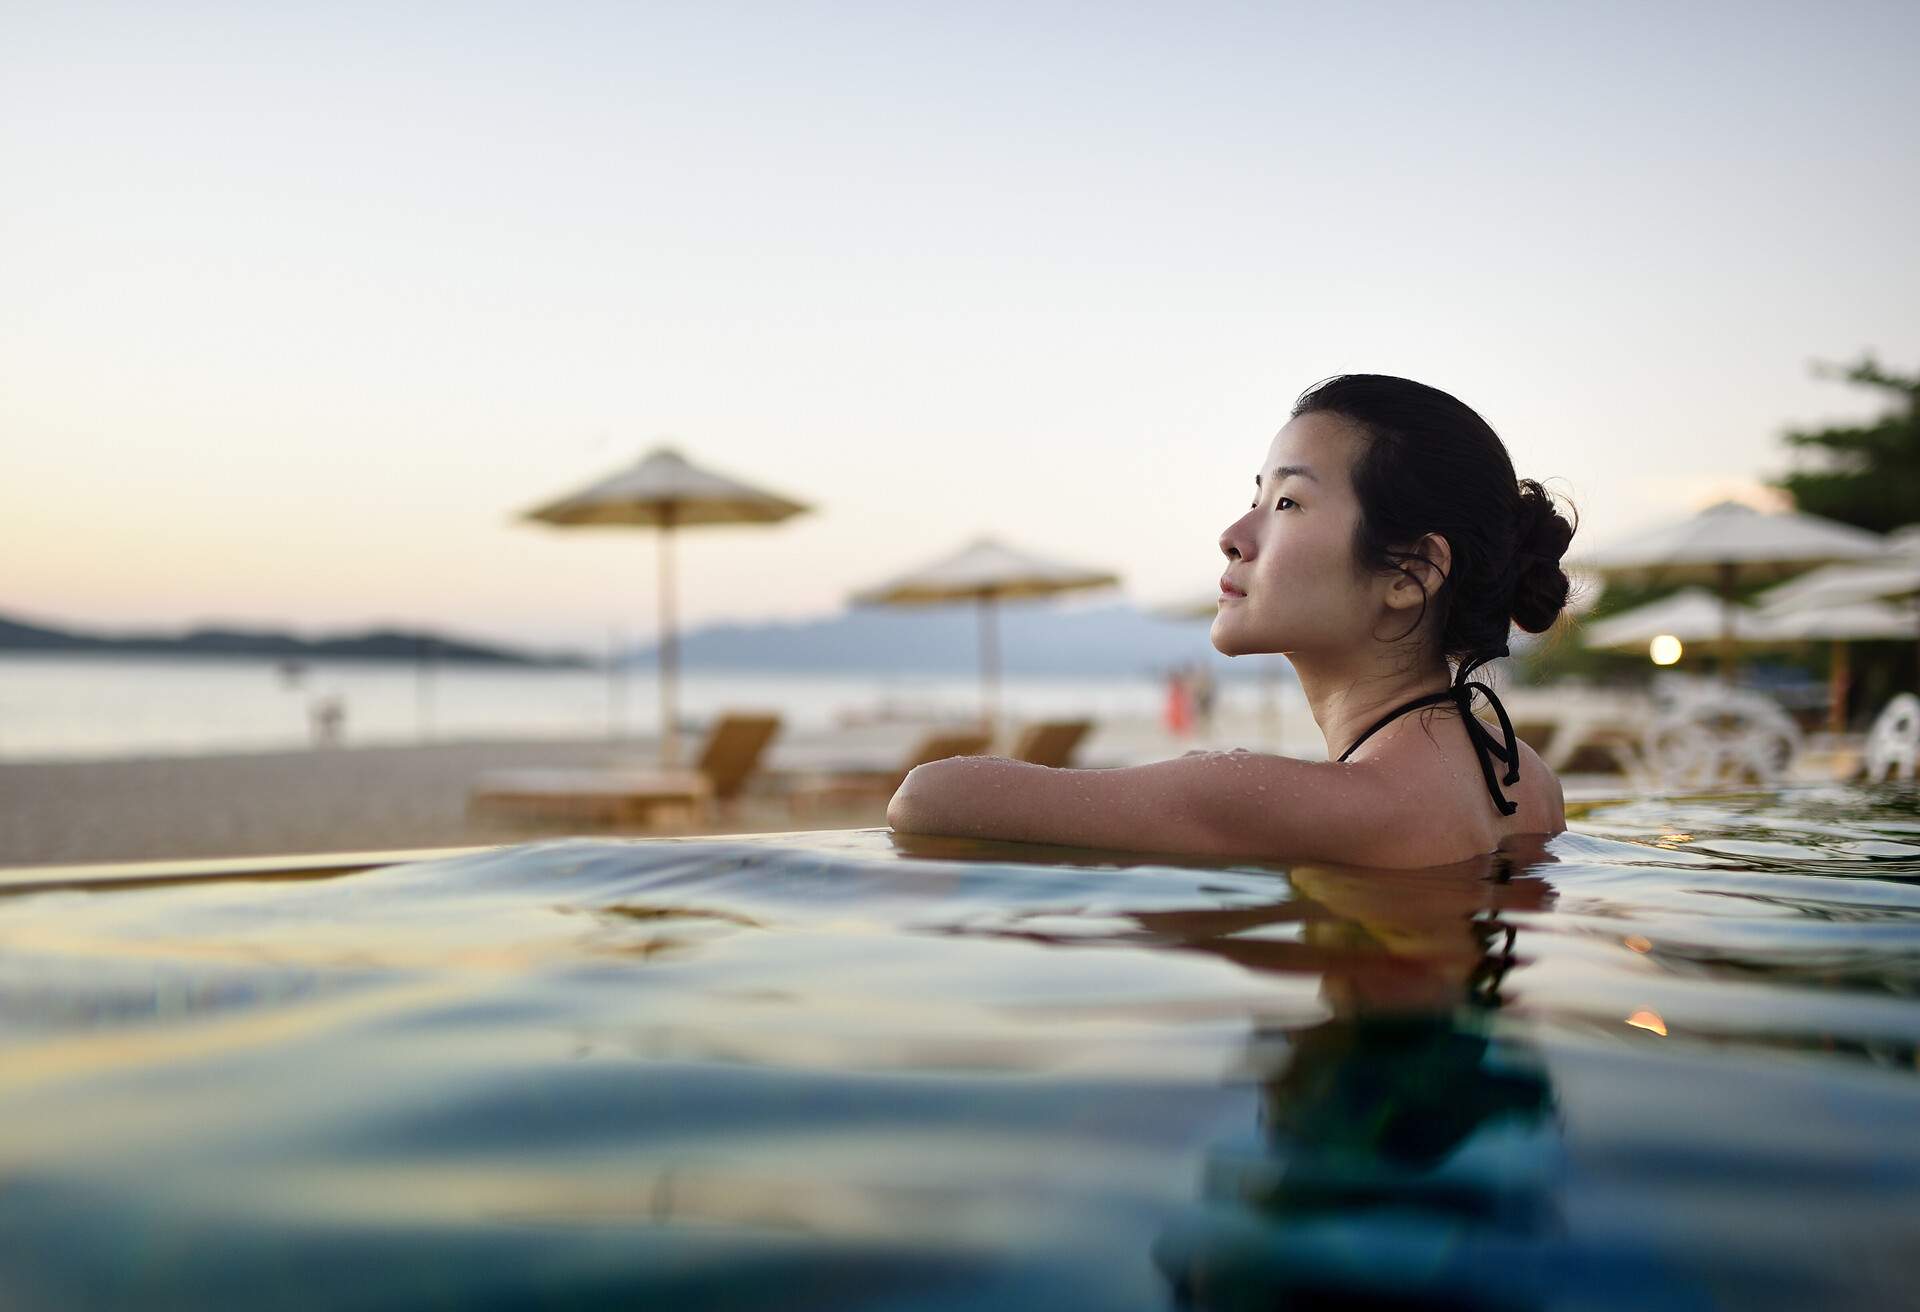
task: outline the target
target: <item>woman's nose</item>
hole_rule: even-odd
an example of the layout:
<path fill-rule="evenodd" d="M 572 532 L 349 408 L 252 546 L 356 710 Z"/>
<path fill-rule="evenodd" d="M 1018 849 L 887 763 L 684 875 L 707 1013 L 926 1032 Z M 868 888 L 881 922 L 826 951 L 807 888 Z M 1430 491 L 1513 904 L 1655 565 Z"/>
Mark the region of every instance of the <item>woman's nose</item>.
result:
<path fill-rule="evenodd" d="M 1225 556 L 1230 560 L 1244 559 L 1245 554 L 1243 547 L 1245 539 L 1239 532 L 1240 525 L 1237 521 L 1222 532 L 1217 543 Z"/>

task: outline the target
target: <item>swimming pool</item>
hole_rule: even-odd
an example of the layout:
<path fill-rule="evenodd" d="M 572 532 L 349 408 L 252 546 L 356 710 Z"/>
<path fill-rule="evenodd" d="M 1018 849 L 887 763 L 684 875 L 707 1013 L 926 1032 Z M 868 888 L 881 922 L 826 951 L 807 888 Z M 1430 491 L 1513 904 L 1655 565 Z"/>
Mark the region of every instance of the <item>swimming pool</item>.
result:
<path fill-rule="evenodd" d="M 717 840 L 545 843 L 319 879 L 11 888 L 0 909 L 0 1302 L 10 1308 L 273 1306 L 1100 1307 L 1339 1305 L 1644 1308 L 1897 1306 L 1920 1291 L 1920 803 L 1891 787 L 1595 806 L 1543 849 L 1513 851 L 1476 869 L 1389 873 L 1213 863 L 899 838 L 878 830 Z"/>

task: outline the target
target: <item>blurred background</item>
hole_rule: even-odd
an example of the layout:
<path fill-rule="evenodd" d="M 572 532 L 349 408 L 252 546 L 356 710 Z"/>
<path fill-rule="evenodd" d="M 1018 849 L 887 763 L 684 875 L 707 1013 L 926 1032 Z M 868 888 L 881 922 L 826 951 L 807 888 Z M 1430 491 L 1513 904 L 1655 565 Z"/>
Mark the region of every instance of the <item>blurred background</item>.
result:
<path fill-rule="evenodd" d="M 0 16 L 0 789 L 0 861 L 33 862 L 455 842 L 589 820 L 647 830 L 878 822 L 875 799 L 935 735 L 978 725 L 1003 753 L 1040 725 L 1083 726 L 1058 763 L 1120 764 L 1207 745 L 1324 751 L 1280 657 L 1220 658 L 1206 641 L 1223 527 L 1241 512 L 1257 462 L 1299 390 L 1337 371 L 1398 372 L 1448 389 L 1484 413 L 1528 475 L 1578 507 L 1583 619 L 1518 654 L 1509 681 L 1597 697 L 1590 720 L 1627 716 L 1663 670 L 1765 694 L 1843 763 L 1886 700 L 1914 683 L 1914 628 L 1760 630 L 1729 660 L 1732 620 L 1601 647 L 1580 631 L 1704 581 L 1720 606 L 1769 610 L 1766 590 L 1818 569 L 1905 560 L 1896 530 L 1920 516 L 1920 268 L 1909 252 L 1920 187 L 1912 5 L 814 5 L 25 5 Z M 1724 501 L 1870 532 L 1874 545 L 1718 561 L 1701 577 L 1605 557 Z M 699 480 L 627 490 L 604 524 L 576 532 L 531 513 L 619 478 L 665 447 L 699 475 L 793 507 L 758 520 Z M 1632 778 L 1636 760 L 1539 710 L 1533 729 L 1594 772 Z M 729 783 L 727 718 L 750 710 L 778 721 Z M 887 588 L 931 569 L 948 591 L 905 603 Z M 714 818 L 734 793 L 766 805 Z"/>

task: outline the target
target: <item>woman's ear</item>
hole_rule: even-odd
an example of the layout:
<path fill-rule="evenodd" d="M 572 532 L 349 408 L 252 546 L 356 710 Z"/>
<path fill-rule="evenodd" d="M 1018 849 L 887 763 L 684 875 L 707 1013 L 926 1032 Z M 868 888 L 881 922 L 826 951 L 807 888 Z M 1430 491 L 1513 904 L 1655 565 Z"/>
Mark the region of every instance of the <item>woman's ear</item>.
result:
<path fill-rule="evenodd" d="M 1387 600 L 1389 606 L 1396 609 L 1408 609 L 1426 605 L 1445 582 L 1451 571 L 1451 548 L 1447 538 L 1437 533 L 1429 533 L 1413 546 L 1400 563 L 1402 568 L 1396 574 L 1389 588 Z"/>

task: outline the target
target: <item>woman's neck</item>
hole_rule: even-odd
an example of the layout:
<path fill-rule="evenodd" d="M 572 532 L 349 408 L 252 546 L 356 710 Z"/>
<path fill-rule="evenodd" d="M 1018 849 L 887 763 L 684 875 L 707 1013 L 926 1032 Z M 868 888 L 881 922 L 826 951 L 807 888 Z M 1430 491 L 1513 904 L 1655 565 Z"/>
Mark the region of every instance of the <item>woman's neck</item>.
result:
<path fill-rule="evenodd" d="M 1328 759 L 1335 759 L 1387 711 L 1421 696 L 1445 690 L 1451 685 L 1447 669 L 1441 661 L 1407 666 L 1403 649 L 1385 648 L 1380 655 L 1367 660 L 1322 661 L 1300 654 L 1290 657 L 1314 719 L 1325 741 Z"/>

